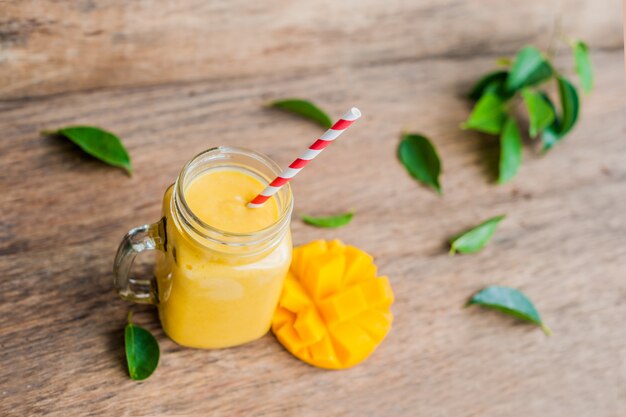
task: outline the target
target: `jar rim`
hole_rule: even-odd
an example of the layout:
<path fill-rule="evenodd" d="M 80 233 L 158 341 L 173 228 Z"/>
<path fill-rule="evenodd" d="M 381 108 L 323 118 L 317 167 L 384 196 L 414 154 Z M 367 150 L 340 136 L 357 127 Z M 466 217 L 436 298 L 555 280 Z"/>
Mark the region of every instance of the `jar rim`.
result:
<path fill-rule="evenodd" d="M 247 158 L 253 162 L 257 162 L 269 170 L 274 176 L 278 176 L 282 171 L 279 165 L 267 156 L 263 154 L 246 148 L 231 146 L 217 146 L 201 152 L 188 161 L 181 170 L 174 186 L 174 194 L 172 200 L 173 207 L 181 216 L 185 224 L 201 237 L 222 244 L 233 246 L 247 246 L 261 243 L 270 240 L 288 225 L 294 205 L 292 192 L 290 184 L 286 184 L 273 198 L 279 198 L 279 214 L 274 222 L 263 228 L 255 231 L 242 233 L 227 231 L 211 225 L 202 220 L 191 210 L 186 201 L 184 193 L 187 181 L 191 181 L 194 177 L 188 180 L 186 176 L 196 164 L 201 160 L 205 166 L 209 161 L 227 161 L 229 157 L 236 156 Z M 269 178 L 257 171 L 253 171 L 269 183 L 274 178 Z M 242 163 L 240 167 L 247 168 L 246 164 Z"/>

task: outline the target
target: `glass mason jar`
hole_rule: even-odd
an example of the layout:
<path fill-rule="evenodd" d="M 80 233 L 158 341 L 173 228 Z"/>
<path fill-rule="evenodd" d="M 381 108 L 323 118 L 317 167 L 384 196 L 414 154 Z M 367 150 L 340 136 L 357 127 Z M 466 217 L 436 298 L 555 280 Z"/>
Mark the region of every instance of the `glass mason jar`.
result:
<path fill-rule="evenodd" d="M 220 348 L 238 345 L 257 339 L 269 330 L 273 313 L 276 307 L 284 279 L 290 265 L 292 249 L 290 227 L 293 199 L 290 185 L 284 186 L 276 195 L 279 213 L 275 222 L 261 230 L 250 233 L 231 233 L 206 224 L 191 211 L 185 200 L 185 188 L 198 176 L 212 169 L 230 169 L 239 170 L 258 179 L 266 185 L 281 172 L 279 166 L 266 156 L 249 150 L 232 147 L 216 147 L 199 154 L 185 165 L 175 183 L 166 190 L 163 201 L 162 218 L 154 224 L 141 226 L 129 231 L 121 243 L 114 262 L 114 280 L 117 293 L 126 300 L 157 305 L 162 326 L 167 335 L 180 345 L 199 348 Z M 128 276 L 135 256 L 146 250 L 157 250 L 155 279 L 135 279 Z"/>

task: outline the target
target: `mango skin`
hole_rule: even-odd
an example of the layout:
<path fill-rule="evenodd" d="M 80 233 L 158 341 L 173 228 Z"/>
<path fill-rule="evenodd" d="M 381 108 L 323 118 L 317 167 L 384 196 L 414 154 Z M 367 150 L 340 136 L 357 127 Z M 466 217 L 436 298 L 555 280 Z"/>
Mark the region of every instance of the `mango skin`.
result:
<path fill-rule="evenodd" d="M 395 297 L 387 277 L 377 277 L 377 269 L 370 255 L 358 248 L 344 244 L 339 240 L 328 241 L 317 240 L 294 249 L 293 258 L 272 323 L 272 330 L 279 341 L 290 353 L 308 364 L 325 369 L 343 369 L 352 367 L 369 357 L 390 331 L 393 319 L 391 308 Z"/>

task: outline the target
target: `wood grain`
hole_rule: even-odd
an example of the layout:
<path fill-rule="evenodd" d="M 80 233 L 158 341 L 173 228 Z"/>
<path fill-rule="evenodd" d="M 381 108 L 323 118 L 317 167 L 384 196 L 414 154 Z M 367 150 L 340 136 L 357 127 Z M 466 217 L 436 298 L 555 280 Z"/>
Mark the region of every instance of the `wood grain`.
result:
<path fill-rule="evenodd" d="M 602 46 L 592 54 L 598 72 L 595 92 L 584 100 L 580 124 L 567 140 L 543 157 L 528 147 L 521 171 L 511 185 L 495 186 L 490 171 L 490 159 L 497 155 L 497 141 L 457 128 L 470 109 L 462 93 L 496 58 L 533 39 L 549 44 L 543 34 L 554 18 L 540 12 L 557 4 L 533 1 L 515 5 L 486 0 L 479 2 L 396 2 L 385 12 L 382 2 L 365 2 L 344 27 L 358 36 L 369 34 L 355 49 L 353 43 L 317 27 L 327 22 L 337 31 L 342 19 L 330 17 L 312 5 L 298 7 L 277 1 L 260 6 L 221 2 L 167 2 L 159 9 L 151 1 L 107 4 L 74 1 L 68 11 L 60 2 L 44 1 L 50 20 L 66 12 L 67 31 L 56 47 L 66 52 L 77 16 L 108 11 L 99 25 L 84 25 L 110 38 L 124 27 L 136 46 L 116 62 L 117 47 L 88 52 L 96 46 L 77 39 L 77 54 L 95 68 L 72 67 L 72 77 L 58 74 L 70 62 L 65 58 L 41 71 L 18 66 L 37 57 L 36 48 L 57 42 L 55 33 L 33 33 L 25 45 L 3 45 L 3 51 L 23 51 L 22 64 L 5 57 L 0 70 L 6 99 L 0 101 L 0 204 L 0 416 L 41 415 L 418 416 L 626 416 L 626 282 L 623 277 L 626 266 L 626 127 L 622 51 L 613 49 L 619 40 L 620 15 L 587 0 L 563 8 L 563 22 Z M 332 372 L 312 368 L 291 357 L 271 335 L 237 348 L 207 351 L 179 348 L 162 333 L 153 307 L 130 306 L 116 298 L 112 286 L 112 261 L 119 240 L 130 227 L 157 220 L 162 193 L 188 159 L 210 146 L 225 144 L 252 147 L 285 165 L 319 133 L 319 127 L 262 106 L 269 100 L 289 96 L 309 97 L 336 116 L 351 105 L 359 105 L 365 117 L 293 182 L 296 199 L 293 233 L 296 245 L 317 238 L 340 238 L 374 253 L 381 272 L 389 276 L 397 296 L 394 328 L 372 357 L 352 370 Z M 37 136 L 39 130 L 77 123 L 102 125 L 122 136 L 133 158 L 134 177 L 82 155 L 70 142 Z M 494 313 L 461 307 L 471 294 L 488 283 L 517 286 L 532 298 L 555 335 L 547 339 L 539 330 Z M 416 184 L 394 158 L 399 134 L 405 128 L 431 136 L 443 160 L 443 198 Z M 143 384 L 131 381 L 125 372 L 122 333 L 128 310 L 158 337 L 163 359 L 155 374 Z M 174 23 L 225 39 L 243 27 L 249 31 L 219 48 L 237 45 L 244 50 L 223 69 L 209 59 L 215 52 L 209 48 L 198 55 L 177 47 L 182 38 L 166 37 Z M 492 215 L 507 213 L 491 244 L 480 255 L 448 257 L 445 243 L 450 236 Z M 297 218 L 300 213 L 322 215 L 352 209 L 357 213 L 351 225 L 334 231 L 304 226 Z M 155 78 L 138 72 L 156 42 L 181 61 L 171 73 L 154 69 Z M 298 48 L 276 52 L 290 63 L 261 55 L 260 50 L 289 44 L 278 35 L 290 25 Z M 34 3 L 5 2 L 1 6 L 22 18 L 40 10 Z M 154 19 L 134 24 L 120 18 L 137 10 Z M 128 77 L 104 76 L 111 67 L 131 69 Z M 323 5 L 335 13 L 357 3 L 328 2 Z M 135 271 L 149 275 L 151 258 L 144 256 Z M 572 66 L 565 50 L 556 58 L 561 69 Z M 438 43 L 413 43 L 427 30 Z M 201 17 L 210 14 L 218 24 L 200 28 Z M 339 52 L 339 66 L 322 62 Z M 207 66 L 192 69 L 184 67 L 202 61 Z M 254 68 L 233 70 L 243 63 L 254 64 Z M 23 85 L 11 90 L 8 81 Z"/>
<path fill-rule="evenodd" d="M 618 0 L 526 0 L 523 6 L 512 8 L 509 2 L 498 0 L 465 1 L 451 0 L 428 1 L 374 0 L 314 1 L 270 0 L 259 3 L 244 0 L 222 1 L 190 0 L 111 0 L 106 2 L 89 0 L 23 2 L 18 0 L 2 0 L 0 4 L 0 95 L 7 97 L 33 96 L 115 86 L 145 85 L 266 75 L 315 74 L 319 71 L 339 67 L 355 69 L 381 62 L 471 56 L 477 50 L 493 54 L 505 54 L 525 43 L 545 43 L 557 22 L 566 36 L 580 36 L 595 48 L 616 48 L 622 45 Z"/>

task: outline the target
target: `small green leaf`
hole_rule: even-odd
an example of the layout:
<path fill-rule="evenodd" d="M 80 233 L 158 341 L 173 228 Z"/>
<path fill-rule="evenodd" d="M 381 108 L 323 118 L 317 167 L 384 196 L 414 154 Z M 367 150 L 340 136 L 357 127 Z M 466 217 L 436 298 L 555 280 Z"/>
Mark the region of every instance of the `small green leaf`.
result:
<path fill-rule="evenodd" d="M 43 131 L 41 135 L 57 135 L 62 136 L 70 140 L 80 147 L 83 151 L 108 164 L 117 167 L 125 169 L 130 176 L 132 173 L 132 168 L 129 154 L 118 137 L 112 133 L 100 128 L 91 126 L 72 126 L 59 129 L 56 131 Z"/>
<path fill-rule="evenodd" d="M 315 122 L 328 130 L 332 125 L 332 121 L 326 113 L 310 101 L 301 99 L 286 99 L 284 100 L 280 100 L 270 103 L 270 107 L 281 109 L 298 115 L 302 117 L 307 118 Z"/>
<path fill-rule="evenodd" d="M 439 176 L 441 172 L 441 165 L 439 157 L 432 143 L 424 136 L 417 134 L 408 134 L 404 134 L 398 148 L 398 157 L 412 177 L 435 190 L 439 194 L 443 193 L 439 182 Z"/>
<path fill-rule="evenodd" d="M 553 122 L 541 132 L 541 139 L 543 146 L 543 151 L 548 150 L 554 146 L 560 139 L 559 133 L 561 128 L 560 121 L 557 115 L 557 111 L 555 106 L 552 102 L 549 97 L 545 92 L 541 91 L 539 93 L 543 99 L 550 108 L 555 115 Z"/>
<path fill-rule="evenodd" d="M 129 319 L 125 329 L 125 349 L 128 368 L 131 379 L 136 380 L 143 380 L 149 377 L 154 371 L 158 365 L 160 353 L 159 346 L 152 334 L 145 329 L 135 325 L 130 322 L 130 314 Z"/>
<path fill-rule="evenodd" d="M 530 121 L 529 131 L 529 135 L 534 138 L 541 131 L 554 122 L 555 117 L 555 113 L 549 103 L 548 104 L 540 92 L 536 92 L 526 89 L 522 89 L 522 96 L 528 112 Z"/>
<path fill-rule="evenodd" d="M 516 91 L 524 87 L 535 85 L 544 81 L 553 76 L 553 70 L 550 64 L 536 47 L 528 46 L 519 51 L 516 56 L 508 77 L 506 83 L 507 90 L 512 91 Z"/>
<path fill-rule="evenodd" d="M 501 286 L 489 286 L 480 291 L 473 296 L 467 304 L 467 306 L 476 304 L 484 307 L 494 309 L 517 318 L 537 325 L 543 330 L 546 335 L 550 335 L 551 331 L 543 322 L 538 312 L 529 298 L 520 291 L 513 288 Z"/>
<path fill-rule="evenodd" d="M 558 84 L 562 114 L 560 119 L 561 121 L 561 128 L 559 132 L 561 137 L 567 134 L 573 127 L 577 121 L 579 110 L 579 97 L 576 88 L 566 79 L 562 77 L 558 77 Z"/>
<path fill-rule="evenodd" d="M 520 132 L 517 124 L 514 118 L 509 117 L 506 123 L 500 138 L 500 150 L 499 173 L 498 182 L 501 184 L 511 180 L 516 174 L 521 164 L 522 158 L 522 144 Z"/>
<path fill-rule="evenodd" d="M 504 86 L 508 75 L 508 71 L 496 71 L 486 75 L 477 82 L 472 88 L 469 94 L 469 98 L 475 101 L 479 100 L 486 92 L 493 92 L 504 98 L 505 91 Z"/>
<path fill-rule="evenodd" d="M 583 90 L 587 93 L 591 92 L 593 85 L 593 68 L 588 47 L 583 41 L 576 41 L 572 43 L 572 52 L 574 56 L 575 64 L 575 69 L 580 79 Z"/>
<path fill-rule="evenodd" d="M 344 226 L 350 223 L 354 215 L 354 212 L 350 212 L 342 214 L 324 217 L 316 217 L 305 215 L 302 216 L 302 220 L 307 224 L 318 227 L 325 228 L 336 228 Z"/>
<path fill-rule="evenodd" d="M 450 242 L 451 245 L 450 254 L 453 255 L 457 252 L 465 254 L 470 254 L 475 253 L 483 249 L 492 237 L 498 225 L 505 217 L 505 215 L 500 215 L 489 219 L 453 238 Z"/>
<path fill-rule="evenodd" d="M 461 126 L 463 129 L 469 129 L 491 134 L 499 134 L 506 119 L 506 114 L 504 110 L 504 101 L 495 92 L 486 92 L 476 104 L 469 117 Z"/>
<path fill-rule="evenodd" d="M 566 79 L 558 76 L 557 80 L 561 106 L 562 114 L 556 116 L 552 124 L 543 131 L 541 137 L 544 151 L 549 150 L 569 132 L 577 122 L 579 111 L 579 97 L 576 88 Z M 549 104 L 556 114 L 556 110 L 554 105 L 546 94 L 542 93 L 544 100 Z"/>

